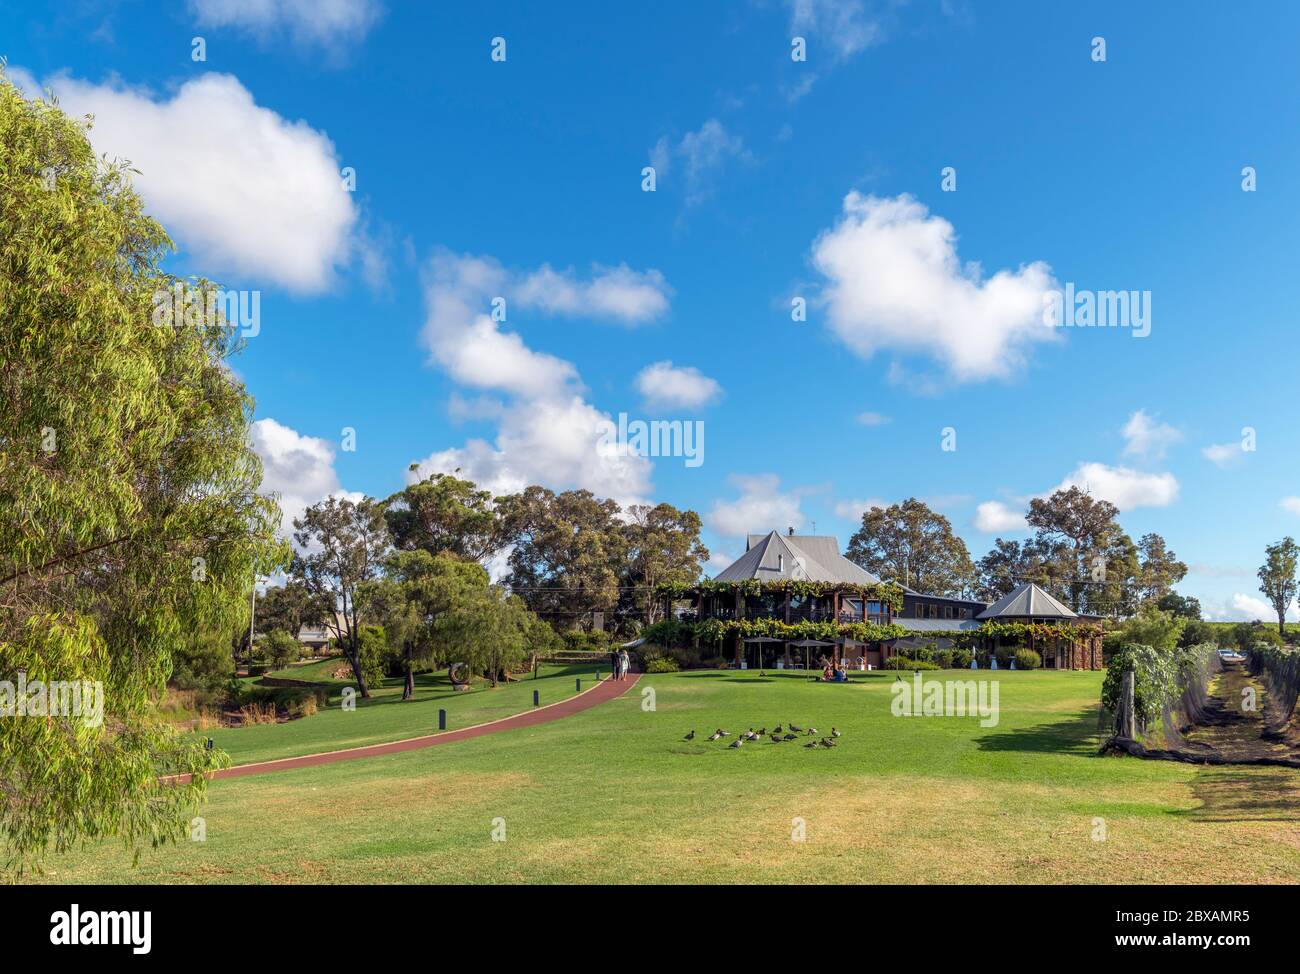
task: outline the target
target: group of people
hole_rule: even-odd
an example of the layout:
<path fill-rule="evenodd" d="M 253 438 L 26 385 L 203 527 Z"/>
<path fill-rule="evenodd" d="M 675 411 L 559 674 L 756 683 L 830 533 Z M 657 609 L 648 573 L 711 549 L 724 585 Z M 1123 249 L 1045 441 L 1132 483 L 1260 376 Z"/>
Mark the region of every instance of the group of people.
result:
<path fill-rule="evenodd" d="M 821 682 L 848 682 L 848 675 L 841 662 L 838 662 L 822 657 L 823 670 L 821 678 Z"/>
<path fill-rule="evenodd" d="M 629 670 L 630 664 L 630 658 L 625 648 L 619 650 L 610 652 L 610 657 L 612 678 L 616 680 L 624 680 Z"/>

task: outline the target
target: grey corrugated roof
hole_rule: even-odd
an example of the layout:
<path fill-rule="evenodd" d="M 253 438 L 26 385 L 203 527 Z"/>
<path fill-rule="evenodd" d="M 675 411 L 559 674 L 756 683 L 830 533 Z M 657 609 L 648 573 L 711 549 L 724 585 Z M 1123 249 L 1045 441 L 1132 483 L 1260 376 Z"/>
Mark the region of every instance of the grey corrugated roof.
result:
<path fill-rule="evenodd" d="M 840 555 L 837 539 L 831 536 L 782 535 L 775 530 L 765 535 L 749 535 L 749 549 L 738 559 L 714 577 L 715 581 L 738 581 L 748 579 L 774 580 L 799 578 L 811 581 L 868 585 L 880 583 L 878 578 Z"/>
<path fill-rule="evenodd" d="M 911 631 L 920 632 L 953 632 L 974 630 L 980 628 L 980 623 L 973 619 L 930 619 L 894 618 L 894 624 Z"/>
<path fill-rule="evenodd" d="M 1025 582 L 978 615 L 977 619 L 983 620 L 995 618 L 1059 618 L 1070 619 L 1077 618 L 1077 614 L 1034 583 Z"/>

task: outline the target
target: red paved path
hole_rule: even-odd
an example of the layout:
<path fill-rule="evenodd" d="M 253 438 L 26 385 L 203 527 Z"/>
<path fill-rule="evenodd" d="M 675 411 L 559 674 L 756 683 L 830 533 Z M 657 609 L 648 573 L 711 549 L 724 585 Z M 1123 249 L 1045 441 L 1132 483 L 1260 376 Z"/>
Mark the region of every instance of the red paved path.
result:
<path fill-rule="evenodd" d="M 620 696 L 638 683 L 640 674 L 632 673 L 625 681 L 604 680 L 595 686 L 562 701 L 508 717 L 466 728 L 392 742 L 241 765 L 211 773 L 210 778 L 229 778 L 322 765 L 344 761 L 399 753 L 545 723 L 573 715 Z"/>

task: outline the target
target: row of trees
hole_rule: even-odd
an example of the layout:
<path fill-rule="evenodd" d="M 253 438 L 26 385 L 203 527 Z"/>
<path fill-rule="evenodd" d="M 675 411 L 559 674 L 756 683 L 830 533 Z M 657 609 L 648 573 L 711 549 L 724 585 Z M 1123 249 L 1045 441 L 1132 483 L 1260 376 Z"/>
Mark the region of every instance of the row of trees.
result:
<path fill-rule="evenodd" d="M 1024 541 L 996 539 L 991 549 L 976 563 L 947 518 L 916 498 L 866 511 L 846 550 L 846 557 L 879 576 L 902 581 L 921 592 L 968 597 L 992 603 L 1023 581 L 1034 581 L 1070 605 L 1073 611 L 1115 617 L 1166 596 L 1188 571 L 1159 534 L 1148 533 L 1135 543 L 1118 523 L 1118 508 L 1074 486 L 1031 501 L 1025 519 L 1035 533 Z"/>
<path fill-rule="evenodd" d="M 323 623 L 352 667 L 361 695 L 368 696 L 374 674 L 362 645 L 368 627 L 381 626 L 387 647 L 400 655 L 409 696 L 413 691 L 413 672 L 423 664 L 461 662 L 496 679 L 532 648 L 545 647 L 556 637 L 546 621 L 566 629 L 595 611 L 656 622 L 663 611 L 652 591 L 662 581 L 694 582 L 708 553 L 700 541 L 700 516 L 665 504 L 633 506 L 626 510 L 583 489 L 558 493 L 534 485 L 517 494 L 495 497 L 468 481 L 449 474 L 434 474 L 381 501 L 329 498 L 308 508 L 294 523 L 296 548 L 287 584 L 264 599 L 261 627 L 296 632 L 304 622 Z M 485 565 L 503 555 L 507 573 L 501 584 L 492 584 Z"/>

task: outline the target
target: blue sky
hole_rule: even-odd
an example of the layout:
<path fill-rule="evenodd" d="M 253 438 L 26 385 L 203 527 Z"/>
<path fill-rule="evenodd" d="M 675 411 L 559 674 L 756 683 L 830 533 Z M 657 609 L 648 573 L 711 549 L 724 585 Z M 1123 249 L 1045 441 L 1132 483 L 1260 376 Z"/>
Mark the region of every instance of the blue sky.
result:
<path fill-rule="evenodd" d="M 351 0 L 310 3 L 193 0 L 161 14 L 142 2 L 9 5 L 0 16 L 0 51 L 23 86 L 50 85 L 70 111 L 96 113 L 95 147 L 138 164 L 137 186 L 179 246 L 171 268 L 261 295 L 260 328 L 234 366 L 257 400 L 256 443 L 289 510 L 333 492 L 386 494 L 402 486 L 409 464 L 455 469 L 502 490 L 528 481 L 698 509 L 718 563 L 744 550 L 743 532 L 793 526 L 848 538 L 863 503 L 922 496 L 949 516 L 977 559 L 997 536 L 1024 537 L 1017 520 L 1029 497 L 1075 481 L 1120 504 L 1129 534 L 1159 531 L 1194 571 L 1181 586 L 1220 618 L 1255 618 L 1263 545 L 1300 529 L 1291 357 L 1300 145 L 1294 49 L 1300 9 L 1280 3 L 881 3 L 816 0 L 656 5 L 487 3 L 447 7 Z M 1041 323 L 1040 294 L 1071 282 L 1079 289 L 1150 292 L 1150 335 L 1135 339 L 1132 328 L 1050 329 Z M 704 422 L 705 462 L 600 456 L 595 424 L 619 416 Z M 791 298 L 807 300 L 807 321 L 792 321 Z M 808 59 L 792 61 L 792 37 L 805 38 Z M 942 191 L 943 167 L 956 169 L 956 191 Z M 646 165 L 656 166 L 656 191 L 641 189 Z M 1255 168 L 1256 191 L 1243 192 L 1243 168 Z M 505 297 L 505 321 L 490 318 L 495 296 Z M 344 166 L 356 171 L 352 193 L 338 179 Z"/>

